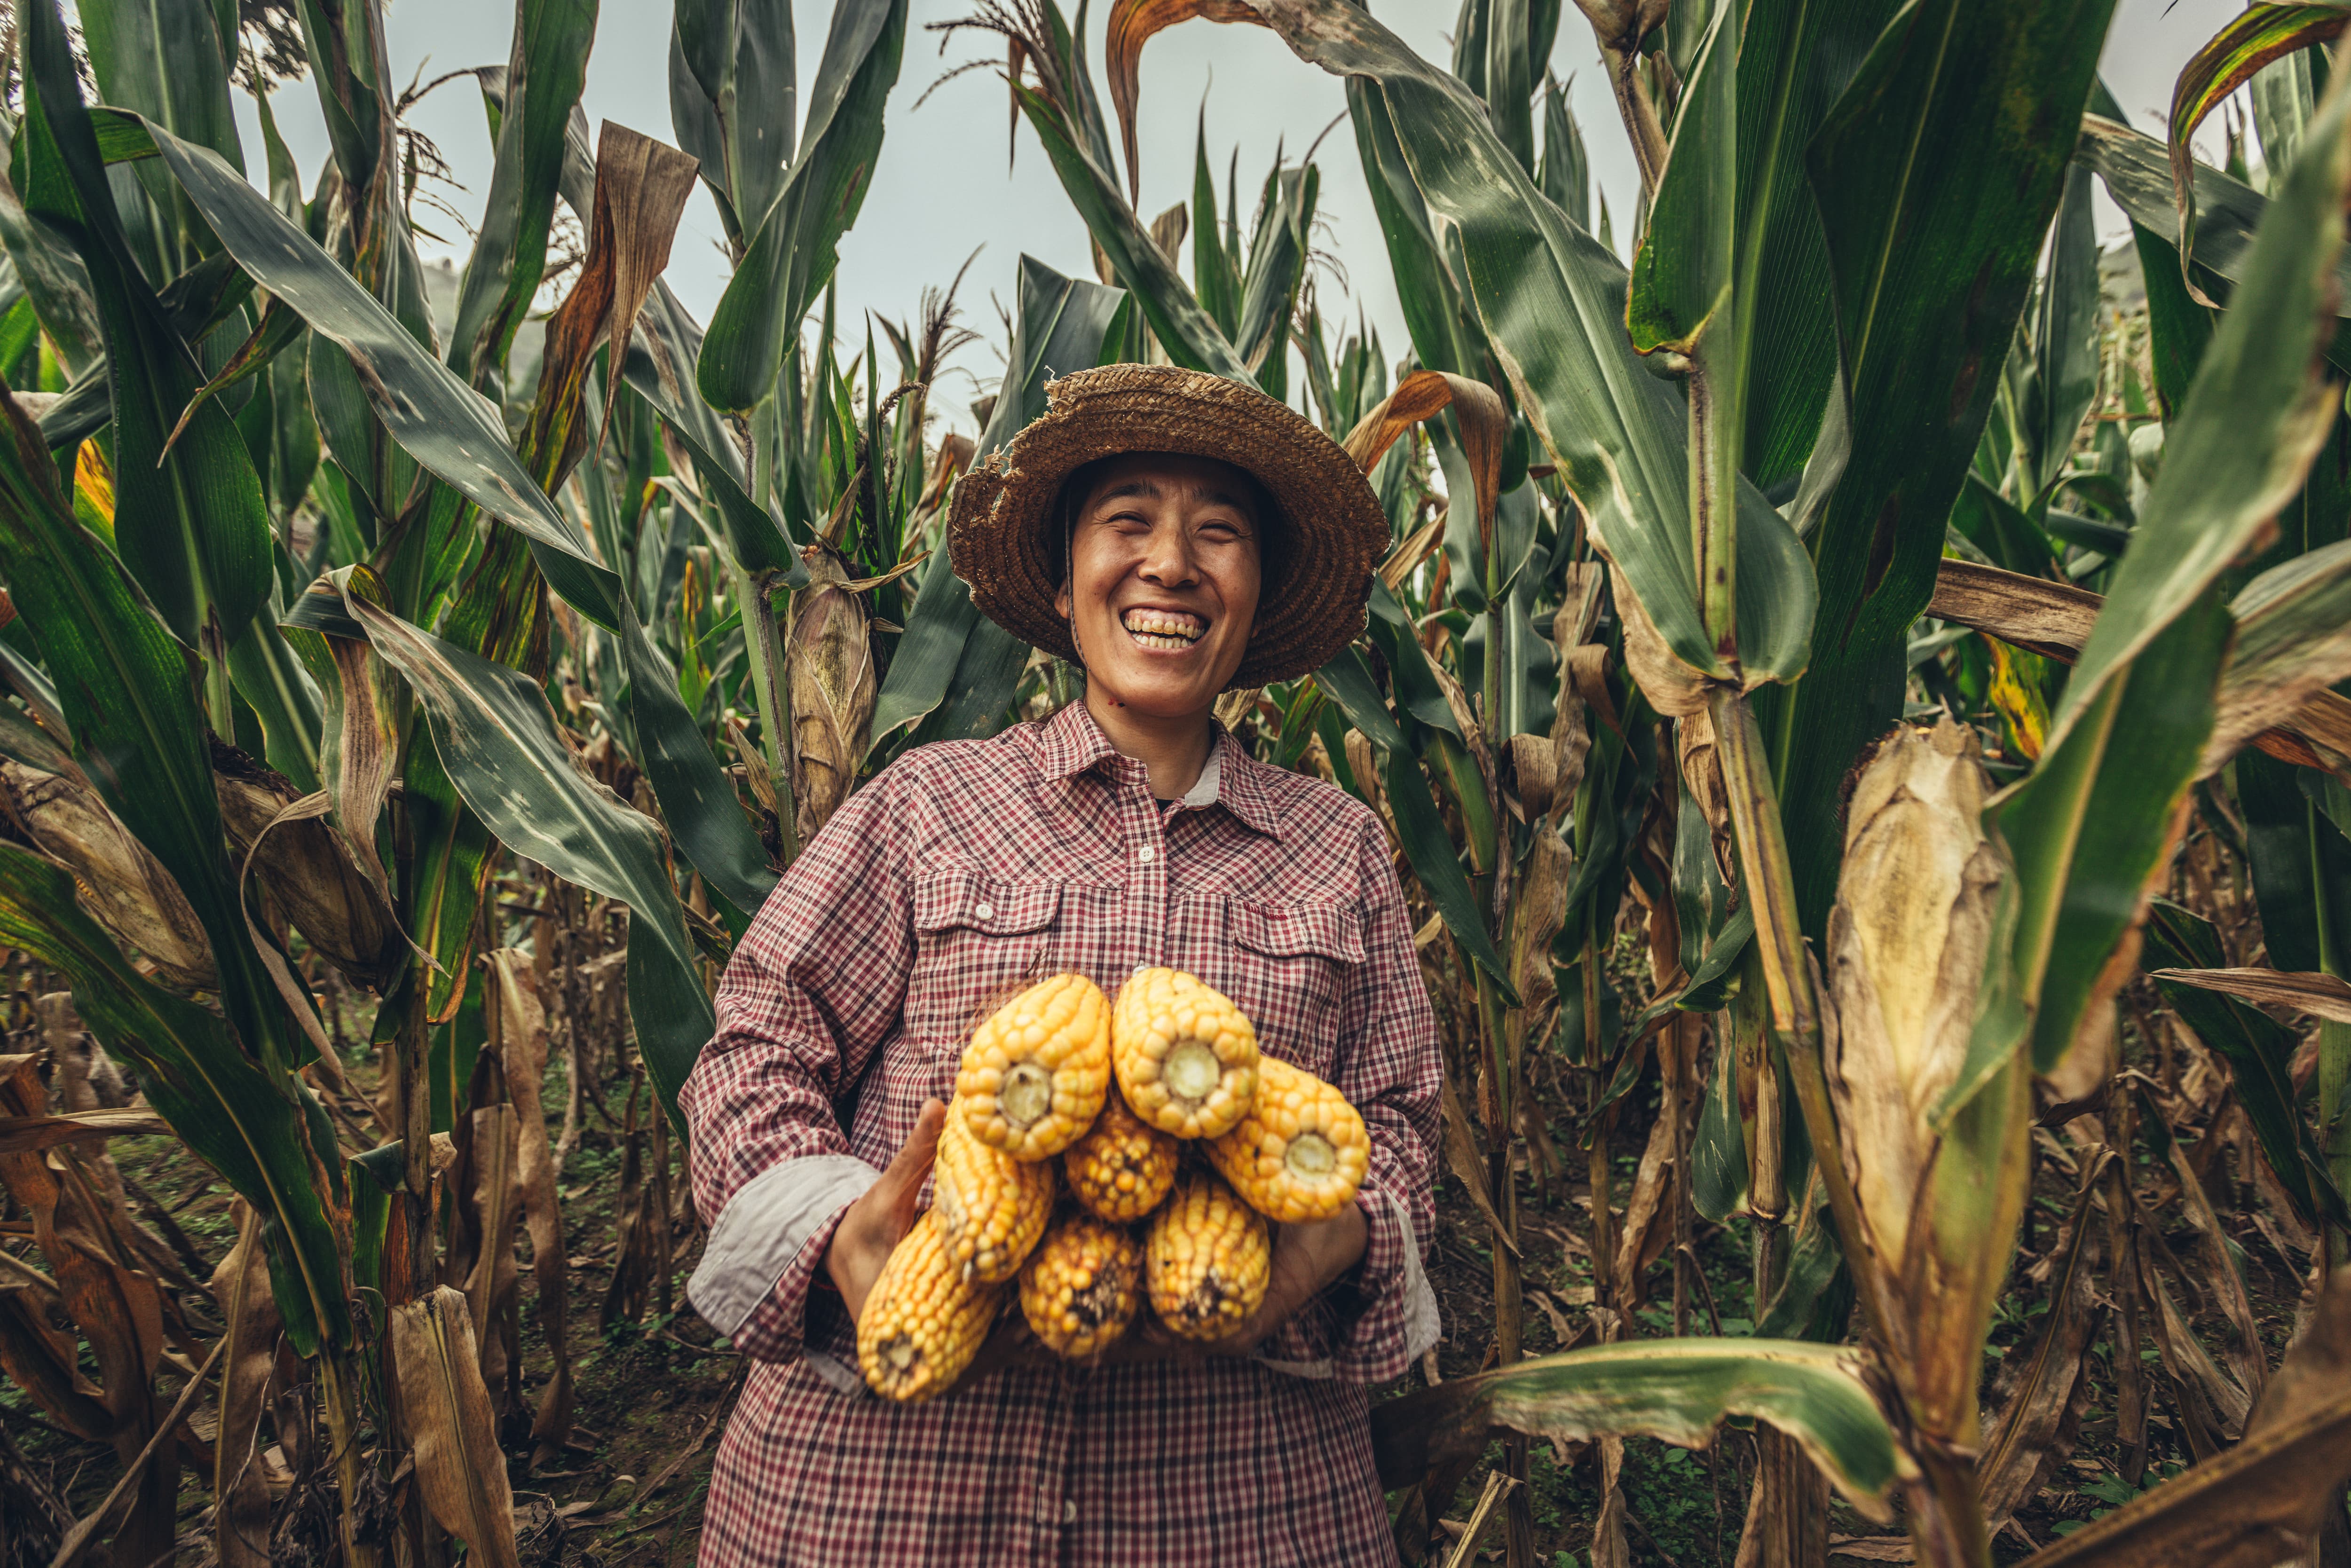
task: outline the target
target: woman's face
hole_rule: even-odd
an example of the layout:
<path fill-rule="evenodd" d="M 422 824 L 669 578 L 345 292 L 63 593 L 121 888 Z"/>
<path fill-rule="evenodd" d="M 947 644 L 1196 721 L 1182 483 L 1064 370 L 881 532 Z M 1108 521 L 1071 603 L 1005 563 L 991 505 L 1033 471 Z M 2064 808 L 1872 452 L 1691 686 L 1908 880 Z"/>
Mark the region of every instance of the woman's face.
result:
<path fill-rule="evenodd" d="M 1261 586 L 1257 519 L 1250 509 L 1259 489 L 1241 469 L 1213 459 L 1142 453 L 1108 461 L 1095 476 L 1074 517 L 1069 574 L 1056 606 L 1070 620 L 1092 691 L 1144 716 L 1173 719 L 1207 712 L 1238 671 L 1250 634 Z"/>

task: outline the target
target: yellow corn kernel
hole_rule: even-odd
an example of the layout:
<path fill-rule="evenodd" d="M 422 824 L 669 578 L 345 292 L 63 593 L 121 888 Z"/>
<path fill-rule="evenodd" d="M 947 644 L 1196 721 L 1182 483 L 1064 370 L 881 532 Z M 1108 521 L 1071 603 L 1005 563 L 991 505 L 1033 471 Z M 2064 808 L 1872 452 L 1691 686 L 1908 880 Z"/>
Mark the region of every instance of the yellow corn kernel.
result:
<path fill-rule="evenodd" d="M 951 1257 L 982 1284 L 998 1284 L 1012 1278 L 1043 1233 L 1052 1209 L 1054 1192 L 1053 1166 L 1050 1162 L 1024 1163 L 977 1141 L 963 1116 L 950 1115 L 942 1130 L 934 1166 L 933 1211 Z"/>
<path fill-rule="evenodd" d="M 1247 1112 L 1256 1092 L 1259 1055 L 1252 1022 L 1229 999 L 1188 974 L 1171 968 L 1140 970 L 1121 988 L 1113 1026 L 1113 1059 L 1119 1083 L 1131 1107 L 1144 1122 L 1178 1138 L 1215 1137 L 1230 1129 Z"/>
<path fill-rule="evenodd" d="M 910 1404 L 933 1398 L 948 1389 L 967 1367 L 987 1335 L 999 1301 L 999 1290 L 968 1279 L 949 1254 L 932 1211 L 925 1211 L 893 1249 L 865 1301 L 858 1324 L 858 1354 L 863 1377 L 878 1396 Z"/>
<path fill-rule="evenodd" d="M 1083 1359 L 1108 1348 L 1126 1332 L 1140 1306 L 1143 1250 L 1129 1229 L 1078 1214 L 1054 1228 L 1030 1258 L 1020 1277 L 1019 1296 L 1024 1315 L 1039 1340 L 1065 1358 Z"/>
<path fill-rule="evenodd" d="M 956 1088 L 956 1104 L 978 1141 L 1022 1161 L 1046 1160 L 1077 1140 L 1101 1110 L 1109 1080 L 1109 1004 L 1098 988 L 1082 975 L 1062 973 L 1019 994 L 975 1030 L 961 1060 Z"/>
<path fill-rule="evenodd" d="M 1061 1155 L 1071 1190 L 1087 1210 L 1103 1220 L 1121 1225 L 1139 1220 L 1157 1207 L 1174 1184 L 1179 1146 L 1174 1138 L 1143 1123 L 1113 1085 L 1093 1126 Z"/>
<path fill-rule="evenodd" d="M 1266 1222 L 1217 1176 L 1201 1171 L 1185 1176 L 1151 1222 L 1145 1244 L 1148 1291 L 1153 1308 L 1171 1332 L 1205 1342 L 1225 1338 L 1236 1333 L 1263 1301 L 1269 1284 L 1270 1239 Z"/>
<path fill-rule="evenodd" d="M 1333 1086 L 1290 1064 L 1268 1056 L 1259 1061 L 1258 1091 L 1250 1112 L 1232 1130 L 1206 1145 L 1213 1165 L 1247 1203 L 1265 1216 L 1287 1224 L 1329 1218 L 1354 1198 L 1367 1170 L 1369 1146 L 1364 1120 Z"/>

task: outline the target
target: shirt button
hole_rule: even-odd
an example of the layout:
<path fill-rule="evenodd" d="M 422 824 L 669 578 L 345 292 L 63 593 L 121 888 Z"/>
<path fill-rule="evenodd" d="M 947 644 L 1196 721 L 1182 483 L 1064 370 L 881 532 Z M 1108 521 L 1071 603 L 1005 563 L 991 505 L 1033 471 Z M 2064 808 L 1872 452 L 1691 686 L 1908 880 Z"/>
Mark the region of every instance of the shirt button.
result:
<path fill-rule="evenodd" d="M 1150 845 L 1144 845 L 1139 850 L 1137 857 L 1140 863 L 1148 864 L 1155 859 L 1155 849 Z"/>
<path fill-rule="evenodd" d="M 1061 1522 L 1065 1525 L 1072 1525 L 1077 1521 L 1078 1510 L 1073 1499 L 1064 1502 L 1061 1511 Z"/>
<path fill-rule="evenodd" d="M 987 921 L 994 918 L 996 911 L 991 904 L 982 901 L 975 906 L 974 914 L 980 920 Z"/>

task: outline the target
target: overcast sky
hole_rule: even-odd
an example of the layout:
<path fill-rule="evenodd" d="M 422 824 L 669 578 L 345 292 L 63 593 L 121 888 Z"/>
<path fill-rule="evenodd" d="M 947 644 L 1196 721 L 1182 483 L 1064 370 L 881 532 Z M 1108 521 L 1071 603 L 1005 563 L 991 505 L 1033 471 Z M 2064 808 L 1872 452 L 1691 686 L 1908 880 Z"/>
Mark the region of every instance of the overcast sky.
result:
<path fill-rule="evenodd" d="M 857 225 L 842 243 L 839 273 L 843 335 L 862 346 L 866 310 L 902 321 L 918 316 L 923 288 L 945 284 L 977 247 L 960 301 L 985 341 L 965 351 L 933 401 L 950 426 L 970 431 L 967 400 L 995 382 L 1004 346 L 996 301 L 1010 308 L 1019 256 L 1025 251 L 1064 272 L 1092 277 L 1087 235 L 1032 135 L 1024 130 L 1008 159 L 1007 91 L 996 71 L 972 70 L 914 105 L 947 68 L 980 57 L 1002 61 L 1001 40 L 986 33 L 932 34 L 925 26 L 969 14 L 969 0 L 914 0 L 909 38 L 877 169 Z M 1220 179 L 1237 148 L 1241 164 L 1243 221 L 1279 146 L 1294 158 L 1345 111 L 1341 81 L 1298 60 L 1269 30 L 1193 21 L 1158 35 L 1143 54 L 1140 123 L 1143 213 L 1154 214 L 1190 194 L 1196 125 L 1205 105 L 1209 158 Z M 1320 246 L 1344 273 L 1324 271 L 1317 283 L 1326 317 L 1365 314 L 1392 361 L 1409 347 L 1349 127 L 1343 124 L 1321 143 Z M 2231 0 L 2120 0 L 2102 68 L 2136 125 L 2159 134 L 2174 77 L 2188 57 L 2239 8 Z M 673 141 L 665 83 L 670 6 L 656 0 L 604 0 L 584 101 L 588 115 Z M 507 60 L 514 13 L 499 0 L 393 0 L 387 12 L 392 68 L 401 81 Z M 1638 180 L 1588 26 L 1566 5 L 1554 55 L 1622 242 Z M 412 116 L 445 154 L 459 187 L 439 192 L 469 222 L 477 221 L 493 157 L 480 99 L 469 78 L 442 86 Z M 699 190 L 675 241 L 668 278 L 687 307 L 705 320 L 728 275 L 716 213 Z M 1446 63 L 1458 0 L 1372 0 L 1374 13 L 1426 57 Z M 328 150 L 313 85 L 307 81 L 281 89 L 273 107 L 308 189 Z M 831 17 L 831 0 L 794 0 L 803 107 Z M 419 240 L 427 257 L 463 261 L 469 237 L 442 215 L 418 213 L 447 243 Z M 258 131 L 248 99 L 238 99 L 251 170 L 260 172 Z M 2109 236 L 2125 226 L 2110 205 L 2101 226 Z"/>

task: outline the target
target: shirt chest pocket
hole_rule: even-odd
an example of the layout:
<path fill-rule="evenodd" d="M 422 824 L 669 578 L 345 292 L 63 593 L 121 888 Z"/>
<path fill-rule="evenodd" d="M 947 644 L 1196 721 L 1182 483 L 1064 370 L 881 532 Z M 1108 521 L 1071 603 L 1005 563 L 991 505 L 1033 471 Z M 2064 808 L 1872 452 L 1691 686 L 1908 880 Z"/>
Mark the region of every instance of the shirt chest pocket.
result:
<path fill-rule="evenodd" d="M 916 954 L 904 1006 L 906 1034 L 939 1051 L 957 1055 L 970 1029 L 1019 988 L 1055 972 L 1056 936 L 1063 889 L 1059 881 L 1007 881 L 958 871 L 917 876 L 913 893 Z"/>
<path fill-rule="evenodd" d="M 1343 988 L 1350 972 L 1365 959 L 1361 917 L 1355 908 L 1332 900 L 1232 900 L 1228 909 L 1232 984 L 1226 988 L 1254 1021 L 1261 1047 L 1319 1075 L 1328 1075 L 1338 1043 Z"/>

